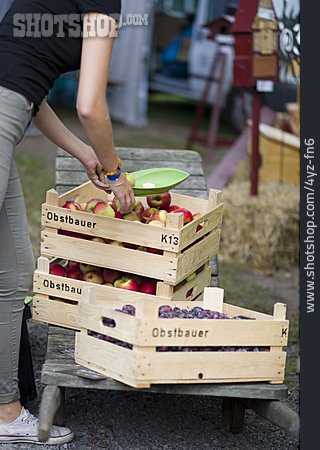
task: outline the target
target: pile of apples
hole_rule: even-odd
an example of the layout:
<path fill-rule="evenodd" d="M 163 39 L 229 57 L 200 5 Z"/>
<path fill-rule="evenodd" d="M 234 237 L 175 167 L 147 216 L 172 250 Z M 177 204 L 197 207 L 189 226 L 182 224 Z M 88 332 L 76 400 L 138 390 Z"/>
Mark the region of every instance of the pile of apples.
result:
<path fill-rule="evenodd" d="M 107 268 L 103 268 L 87 264 L 83 264 L 75 261 L 67 261 L 65 262 L 54 262 L 50 264 L 50 274 L 88 282 L 127 290 L 132 291 L 139 292 L 151 295 L 156 295 L 156 291 L 157 281 L 153 279 L 136 275 L 124 273 L 117 270 Z"/>
<path fill-rule="evenodd" d="M 196 218 L 201 217 L 200 213 L 193 214 L 188 209 L 175 205 L 171 205 L 171 196 L 169 192 L 161 194 L 146 197 L 148 208 L 144 207 L 141 201 L 136 200 L 135 204 L 131 211 L 125 214 L 119 213 L 120 205 L 119 200 L 114 197 L 113 200 L 105 201 L 98 198 L 92 198 L 86 203 L 80 204 L 74 201 L 69 201 L 64 204 L 63 207 L 71 210 L 83 211 L 107 217 L 131 221 L 135 221 L 160 227 L 165 227 L 168 213 L 182 213 L 184 217 L 184 226 Z"/>
<path fill-rule="evenodd" d="M 59 260 L 56 262 L 51 262 L 49 269 L 49 273 L 56 276 L 59 276 L 88 282 L 132 291 L 145 293 L 151 295 L 156 295 L 157 280 L 150 278 L 132 274 L 125 273 L 117 270 L 90 265 L 72 261 Z M 195 279 L 198 272 L 194 272 L 184 279 L 178 286 L 179 287 Z M 187 297 L 192 294 L 187 293 Z"/>
<path fill-rule="evenodd" d="M 107 201 L 97 198 L 92 198 L 86 203 L 80 204 L 74 201 L 67 201 L 62 208 L 90 213 L 102 216 L 130 221 L 136 221 L 141 223 L 164 228 L 166 225 L 168 213 L 182 213 L 184 217 L 184 225 L 202 216 L 201 212 L 193 214 L 188 209 L 180 207 L 177 205 L 171 205 L 171 196 L 169 192 L 167 193 L 146 197 L 148 208 L 144 208 L 142 202 L 137 200 L 132 210 L 123 215 L 119 212 L 120 204 L 116 197 L 112 200 Z M 163 255 L 163 250 L 150 247 L 144 247 L 134 244 L 96 237 L 66 230 L 59 230 L 58 234 L 64 235 L 72 237 L 85 239 L 100 243 L 108 244 L 114 246 L 149 252 L 154 254 Z M 197 227 L 197 232 L 203 228 L 200 223 Z"/>

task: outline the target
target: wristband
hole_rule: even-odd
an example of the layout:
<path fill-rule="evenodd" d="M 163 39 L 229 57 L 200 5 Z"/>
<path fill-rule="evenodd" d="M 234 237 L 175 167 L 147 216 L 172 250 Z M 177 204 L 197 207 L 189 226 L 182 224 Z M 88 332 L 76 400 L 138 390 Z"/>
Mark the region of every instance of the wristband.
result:
<path fill-rule="evenodd" d="M 107 179 L 111 181 L 116 181 L 120 178 L 122 171 L 120 167 L 117 171 L 117 173 L 113 175 L 107 175 Z"/>
<path fill-rule="evenodd" d="M 127 182 L 127 180 L 125 176 L 121 173 L 119 178 L 115 181 L 110 182 L 112 183 L 106 184 L 106 188 L 112 189 L 112 188 L 120 186 Z M 112 180 L 107 180 L 110 181 Z"/>
<path fill-rule="evenodd" d="M 107 177 L 108 176 L 112 176 L 118 174 L 119 171 L 122 165 L 122 162 L 120 158 L 118 156 L 117 158 L 118 166 L 115 170 L 110 172 L 106 172 Z"/>

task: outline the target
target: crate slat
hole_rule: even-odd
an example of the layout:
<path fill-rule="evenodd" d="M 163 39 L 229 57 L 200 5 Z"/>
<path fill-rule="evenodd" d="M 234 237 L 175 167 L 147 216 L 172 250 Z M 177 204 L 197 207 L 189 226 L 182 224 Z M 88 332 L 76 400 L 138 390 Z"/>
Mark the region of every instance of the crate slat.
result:
<path fill-rule="evenodd" d="M 163 280 L 172 285 L 177 284 L 208 261 L 210 257 L 217 254 L 220 240 L 220 229 L 206 236 L 201 242 L 199 242 L 176 258 L 174 254 L 168 256 L 152 254 L 147 252 L 118 247 L 51 233 L 46 231 L 42 232 L 41 253 L 46 256 L 51 256 L 114 269 L 135 274 Z"/>
<path fill-rule="evenodd" d="M 43 295 L 38 294 L 33 297 L 33 321 L 40 323 L 50 323 L 50 324 L 77 330 L 80 330 L 79 319 L 78 304 L 71 304 L 64 300 L 58 299 L 52 300 Z"/>
<path fill-rule="evenodd" d="M 149 318 L 146 312 L 145 319 L 129 316 L 123 313 L 109 309 L 106 305 L 94 305 L 83 303 L 81 307 L 80 322 L 81 327 L 125 341 L 140 347 L 175 346 L 181 347 L 204 346 L 276 346 L 283 347 L 287 341 L 287 336 L 283 334 L 283 330 L 288 330 L 288 321 L 284 320 L 275 321 L 251 320 L 241 320 L 185 319 L 171 319 Z M 115 323 L 115 328 L 106 327 L 102 322 L 103 317 L 113 319 Z"/>
<path fill-rule="evenodd" d="M 165 160 L 171 163 L 172 162 L 181 160 L 181 150 L 163 149 L 132 148 L 125 148 L 121 147 L 117 148 L 117 152 L 120 157 L 123 161 L 144 161 L 151 161 L 156 162 Z M 183 157 L 184 161 L 197 161 L 201 162 L 201 157 L 198 152 L 190 150 L 183 150 Z M 59 148 L 57 154 L 58 158 L 61 157 L 70 157 L 70 154 Z M 138 167 L 141 167 L 140 163 Z"/>
<path fill-rule="evenodd" d="M 166 168 L 169 166 L 176 169 L 186 171 L 191 175 L 196 176 L 204 176 L 201 162 L 185 161 L 186 160 L 178 161 L 172 161 L 169 163 L 166 159 L 160 160 L 156 163 L 157 168 Z M 57 158 L 56 166 L 56 170 L 64 174 L 68 171 L 75 172 L 81 172 L 85 173 L 85 170 L 82 164 L 78 160 L 71 157 L 65 157 L 63 158 Z M 123 169 L 127 172 L 132 172 L 136 171 L 137 161 L 132 161 L 128 160 L 123 163 Z M 143 169 L 151 169 L 155 167 L 155 161 L 143 161 Z"/>

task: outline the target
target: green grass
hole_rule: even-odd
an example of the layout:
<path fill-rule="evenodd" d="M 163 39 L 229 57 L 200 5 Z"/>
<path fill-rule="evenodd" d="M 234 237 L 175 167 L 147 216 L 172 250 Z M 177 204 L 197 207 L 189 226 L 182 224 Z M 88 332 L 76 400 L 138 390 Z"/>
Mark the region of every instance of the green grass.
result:
<path fill-rule="evenodd" d="M 243 274 L 250 273 L 246 266 L 239 263 L 226 261 L 221 261 L 219 264 L 219 275 L 220 285 L 225 291 L 225 302 L 238 306 L 242 306 L 268 314 L 272 314 L 272 309 L 273 303 L 270 302 L 271 296 L 271 292 L 267 289 L 262 287 L 255 283 L 245 283 L 243 280 Z"/>
<path fill-rule="evenodd" d="M 44 159 L 37 157 L 28 155 L 27 153 L 20 153 L 15 157 L 22 184 L 26 206 L 30 233 L 35 257 L 39 256 L 41 224 L 41 204 L 44 203 L 46 191 L 54 187 L 54 168 L 49 168 Z"/>

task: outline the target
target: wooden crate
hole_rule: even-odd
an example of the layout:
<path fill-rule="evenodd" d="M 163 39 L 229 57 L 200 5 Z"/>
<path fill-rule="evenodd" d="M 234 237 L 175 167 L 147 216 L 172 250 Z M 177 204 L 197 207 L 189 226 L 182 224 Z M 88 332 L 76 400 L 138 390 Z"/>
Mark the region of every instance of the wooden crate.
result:
<path fill-rule="evenodd" d="M 295 135 L 267 125 L 265 124 L 259 124 L 260 135 L 259 140 L 261 160 L 261 164 L 259 168 L 259 180 L 262 182 L 282 182 L 296 184 L 300 183 L 300 139 Z M 249 155 L 251 152 L 251 145 L 249 142 Z"/>
<path fill-rule="evenodd" d="M 148 387 L 152 384 L 177 383 L 213 383 L 267 381 L 273 383 L 282 383 L 284 376 L 286 354 L 282 347 L 287 345 L 289 322 L 285 320 L 286 304 L 275 303 L 273 315 L 268 315 L 223 303 L 223 290 L 218 288 L 205 288 L 203 306 L 209 309 L 224 312 L 230 317 L 244 315 L 256 320 L 163 319 L 158 317 L 158 311 L 163 301 L 149 302 L 134 301 L 130 303 L 136 308 L 136 315 L 132 316 L 113 310 L 121 308 L 122 304 L 98 305 L 94 299 L 94 291 L 89 292 L 89 297 L 80 304 L 80 316 L 81 332 L 76 333 L 76 345 L 75 362 L 132 386 L 140 388 Z M 229 351 L 157 352 L 155 348 L 163 346 L 195 347 L 218 347 L 223 346 L 248 347 L 265 346 L 270 347 L 270 351 L 252 352 Z M 132 345 L 132 349 L 122 347 L 87 334 L 88 330 L 99 333 Z M 194 307 L 194 303 L 175 302 L 175 306 L 182 308 Z M 103 324 L 103 318 L 113 319 L 115 327 L 111 328 Z"/>
<path fill-rule="evenodd" d="M 188 282 L 185 281 L 174 287 L 161 282 L 157 282 L 157 292 L 156 296 L 138 292 L 134 292 L 116 288 L 58 276 L 49 273 L 49 260 L 43 256 L 38 259 L 38 267 L 34 275 L 34 284 L 33 289 L 35 293 L 33 301 L 33 319 L 37 322 L 48 323 L 60 326 L 79 330 L 79 305 L 84 295 L 87 288 L 94 287 L 96 291 L 96 297 L 97 303 L 104 304 L 111 301 L 129 303 L 136 300 L 139 301 L 151 302 L 160 299 L 164 302 L 173 301 L 187 301 L 200 300 L 200 296 L 203 292 L 205 287 L 210 285 L 211 277 L 211 265 L 207 263 L 198 269 L 196 277 L 192 280 Z"/>
<path fill-rule="evenodd" d="M 200 199 L 178 194 L 172 194 L 172 204 L 178 204 L 189 209 L 193 214 L 200 212 L 202 216 L 183 227 L 183 215 L 172 213 L 168 215 L 166 228 L 160 228 L 139 223 L 99 216 L 89 213 L 69 210 L 61 207 L 68 200 L 73 199 L 81 204 L 93 197 L 97 197 L 107 200 L 109 196 L 89 182 L 60 196 L 54 190 L 48 191 L 46 201 L 42 208 L 42 225 L 46 228 L 42 233 L 41 253 L 46 256 L 63 258 L 140 275 L 155 278 L 174 286 L 178 284 L 188 276 L 204 264 L 213 256 L 217 254 L 219 246 L 223 208 L 220 191 L 210 190 L 209 195 L 209 200 Z M 160 249 L 164 251 L 163 255 L 152 254 L 143 251 L 111 246 L 104 244 L 58 234 L 58 230 L 65 230 L 102 238 L 131 243 L 144 247 L 151 247 Z M 146 198 L 139 199 L 146 205 Z"/>
<path fill-rule="evenodd" d="M 289 119 L 292 129 L 296 136 L 300 136 L 300 104 L 298 103 L 286 103 L 286 108 L 289 114 Z"/>

